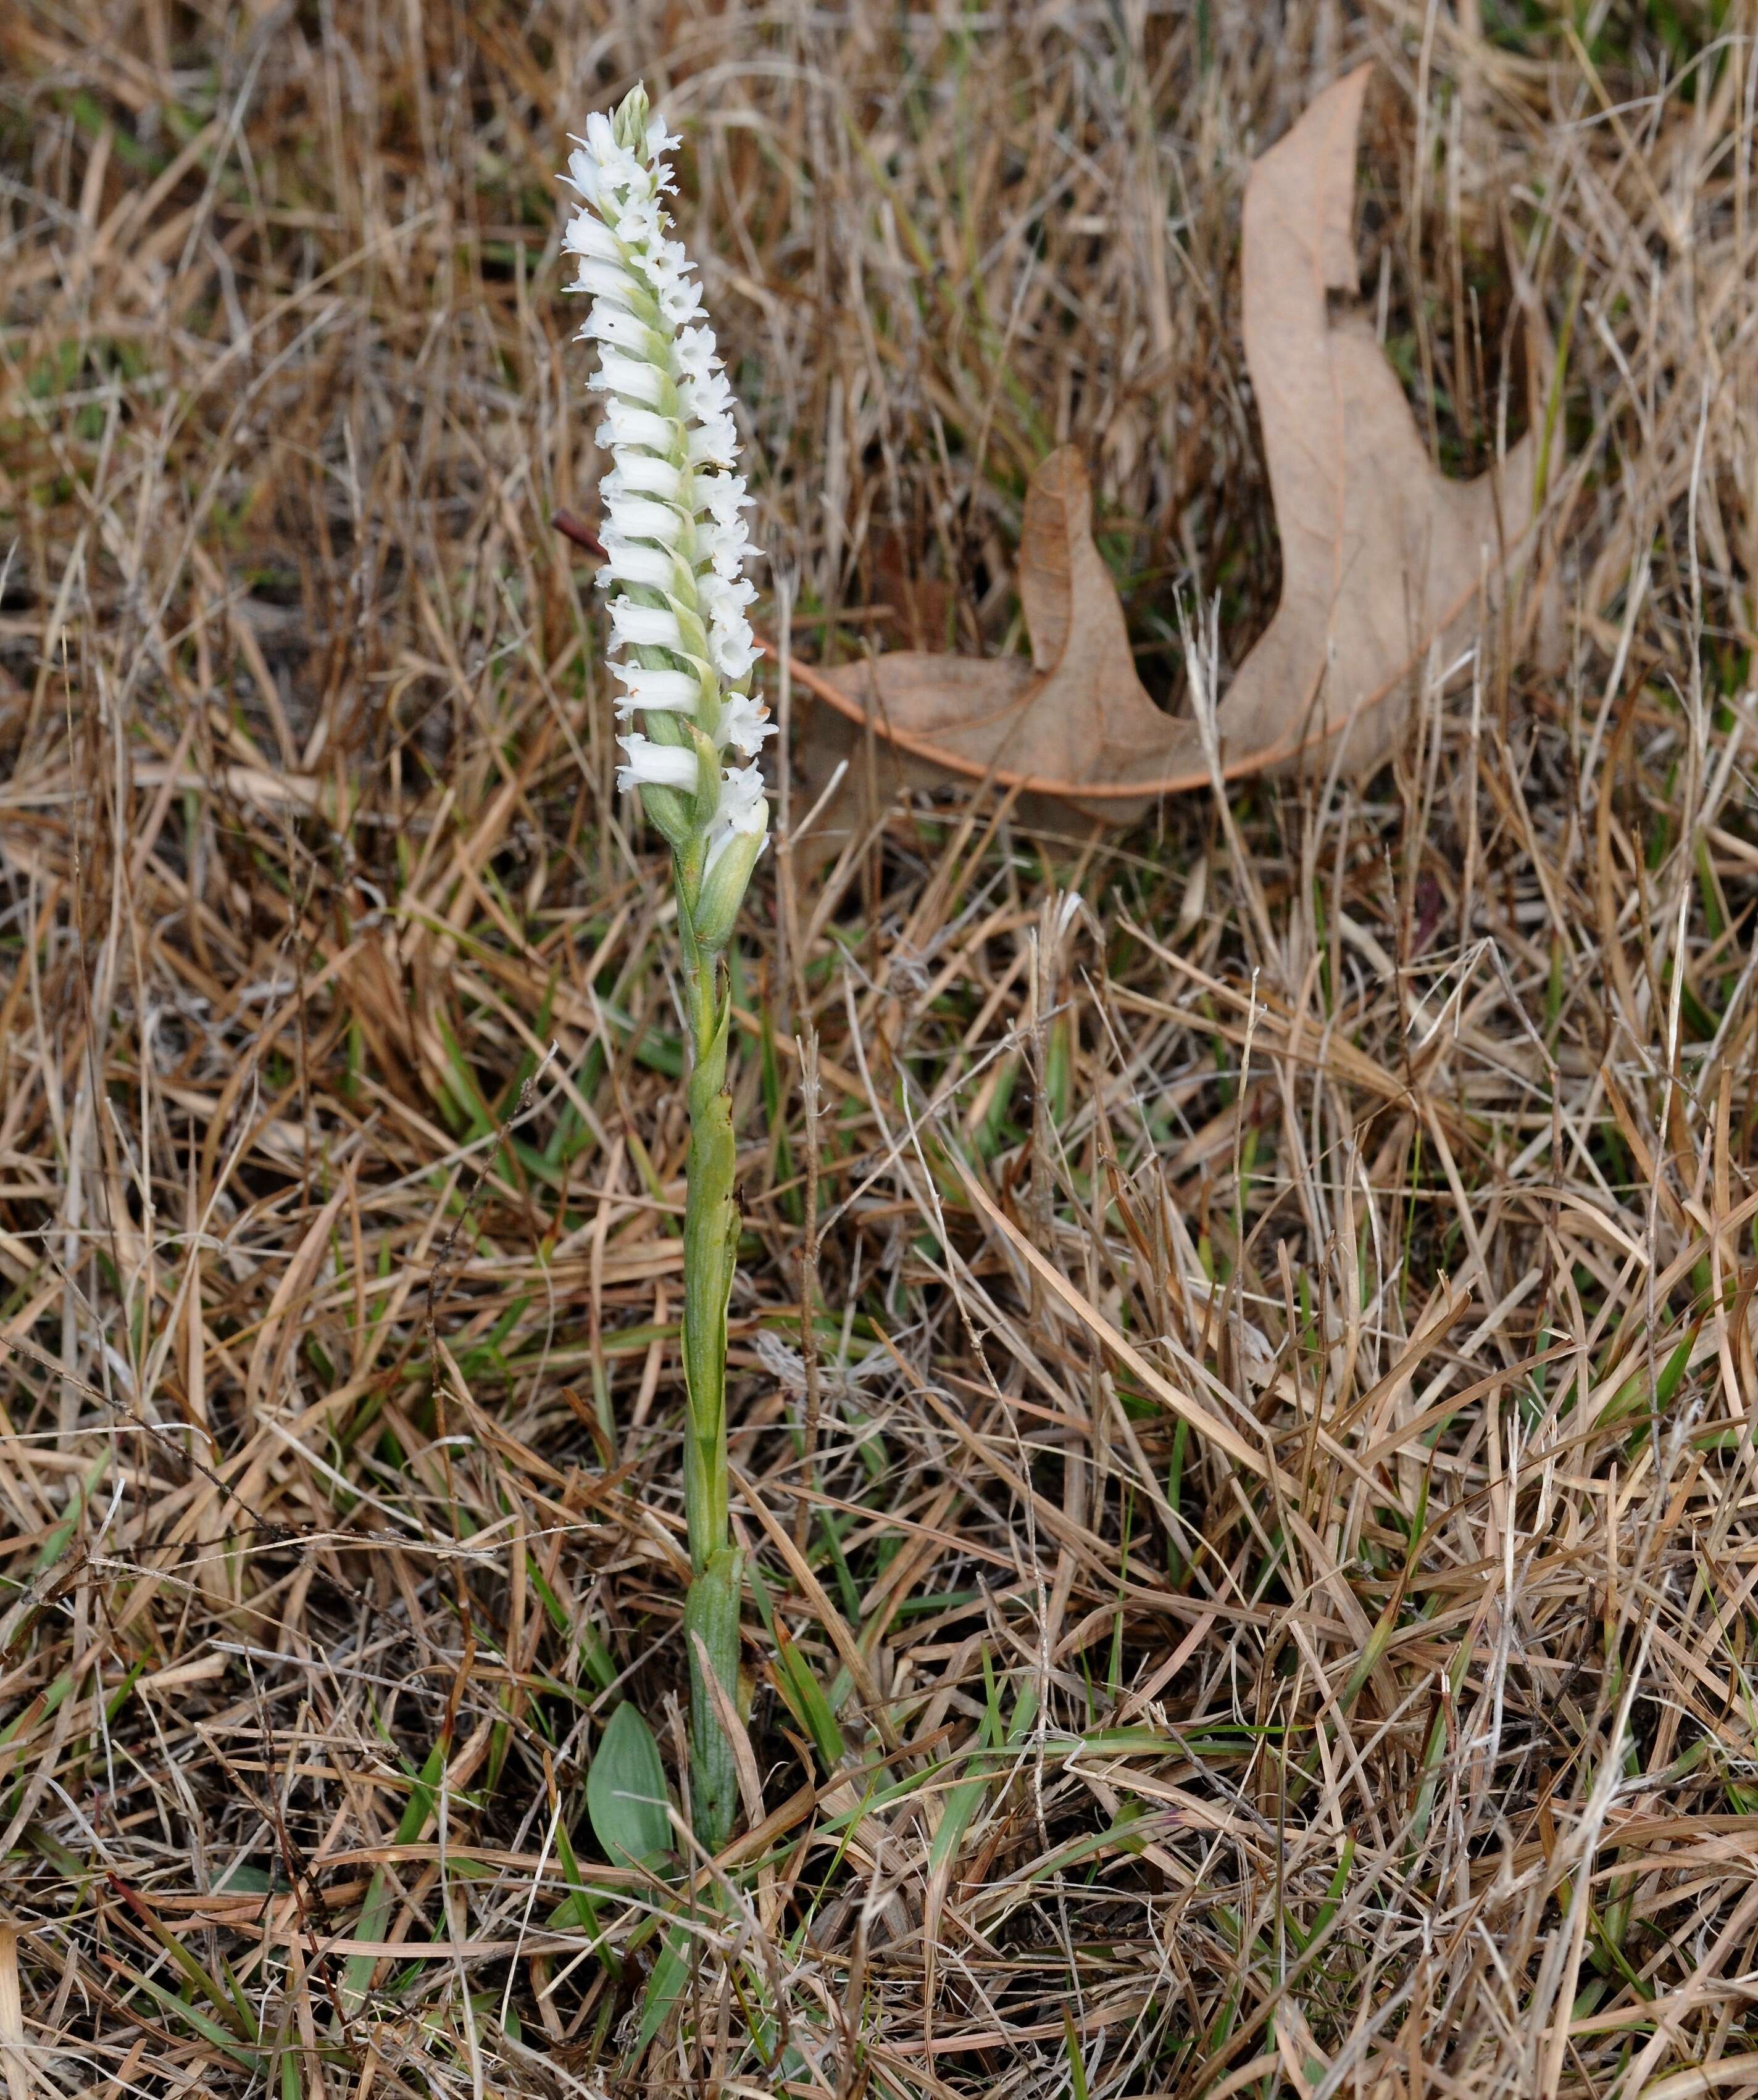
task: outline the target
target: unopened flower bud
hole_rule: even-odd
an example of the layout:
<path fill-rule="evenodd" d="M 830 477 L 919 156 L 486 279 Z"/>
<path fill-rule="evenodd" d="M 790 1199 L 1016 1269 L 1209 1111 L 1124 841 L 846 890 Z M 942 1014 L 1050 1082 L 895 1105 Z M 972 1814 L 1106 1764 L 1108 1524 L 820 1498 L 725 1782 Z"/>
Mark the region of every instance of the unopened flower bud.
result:
<path fill-rule="evenodd" d="M 760 830 L 731 833 L 712 861 L 704 877 L 693 920 L 696 939 L 703 949 L 712 951 L 723 948 L 730 938 L 753 869 L 766 843 L 766 826 Z"/>

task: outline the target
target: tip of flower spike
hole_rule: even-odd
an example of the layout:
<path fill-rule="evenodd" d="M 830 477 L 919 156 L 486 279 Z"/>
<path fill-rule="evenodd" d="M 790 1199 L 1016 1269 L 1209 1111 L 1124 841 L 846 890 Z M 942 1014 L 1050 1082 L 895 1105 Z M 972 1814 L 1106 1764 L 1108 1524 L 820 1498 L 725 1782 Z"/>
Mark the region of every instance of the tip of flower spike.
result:
<path fill-rule="evenodd" d="M 649 114 L 649 104 L 643 82 L 638 82 L 629 92 L 612 115 L 611 121 L 615 143 L 628 150 L 638 152 L 644 146 Z"/>
<path fill-rule="evenodd" d="M 668 136 L 663 118 L 652 112 L 643 82 L 638 82 L 628 93 L 609 119 L 615 144 L 651 163 L 679 141 L 675 136 Z"/>

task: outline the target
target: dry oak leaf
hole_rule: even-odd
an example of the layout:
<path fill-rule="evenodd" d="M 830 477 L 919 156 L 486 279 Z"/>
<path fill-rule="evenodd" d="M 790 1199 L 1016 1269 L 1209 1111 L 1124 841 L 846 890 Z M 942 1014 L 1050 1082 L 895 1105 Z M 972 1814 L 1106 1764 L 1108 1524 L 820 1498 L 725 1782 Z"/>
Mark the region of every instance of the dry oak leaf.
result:
<path fill-rule="evenodd" d="M 1215 711 L 1222 772 L 1228 776 L 1328 768 L 1370 770 L 1394 743 L 1425 664 L 1450 671 L 1469 651 L 1509 571 L 1529 549 L 1536 454 L 1531 429 L 1491 471 L 1468 483 L 1447 479 L 1430 462 L 1403 395 L 1364 311 L 1330 312 L 1327 293 L 1359 293 L 1354 234 L 1355 148 L 1370 64 L 1324 90 L 1286 137 L 1253 164 L 1243 205 L 1243 313 L 1245 355 L 1258 407 L 1283 558 L 1281 602 Z M 793 675 L 851 722 L 872 730 L 894 755 L 889 786 L 968 777 L 1053 797 L 1113 823 L 1135 821 L 1158 796 L 1205 787 L 1212 778 L 1197 725 L 1159 709 L 1138 681 L 1116 591 L 1092 540 L 1089 483 L 1076 449 L 1064 446 L 1041 463 L 1027 491 L 1018 587 L 1032 654 L 1030 663 L 899 651 L 828 672 L 794 663 Z M 848 748 L 850 730 L 836 726 L 830 743 Z"/>

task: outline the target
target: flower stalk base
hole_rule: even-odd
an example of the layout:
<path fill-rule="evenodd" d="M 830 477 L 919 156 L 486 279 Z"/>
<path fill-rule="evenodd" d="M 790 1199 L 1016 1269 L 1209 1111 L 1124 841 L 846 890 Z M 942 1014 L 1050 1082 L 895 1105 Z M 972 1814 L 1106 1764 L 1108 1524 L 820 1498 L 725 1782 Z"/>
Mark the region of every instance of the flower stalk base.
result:
<path fill-rule="evenodd" d="M 740 1226 L 735 1189 L 735 1149 L 726 1062 L 731 999 L 720 959 L 695 951 L 686 913 L 679 913 L 685 932 L 687 998 L 693 1040 L 688 1092 L 690 1129 L 685 1228 L 682 1345 L 687 1393 L 684 1493 L 692 1580 L 683 1620 L 691 1682 L 691 1814 L 697 1837 L 709 1851 L 718 1851 L 730 1836 L 737 1803 L 735 1763 L 703 1674 L 705 1657 L 736 1713 L 740 1565 L 730 1538 L 726 1398 L 727 1314 Z"/>

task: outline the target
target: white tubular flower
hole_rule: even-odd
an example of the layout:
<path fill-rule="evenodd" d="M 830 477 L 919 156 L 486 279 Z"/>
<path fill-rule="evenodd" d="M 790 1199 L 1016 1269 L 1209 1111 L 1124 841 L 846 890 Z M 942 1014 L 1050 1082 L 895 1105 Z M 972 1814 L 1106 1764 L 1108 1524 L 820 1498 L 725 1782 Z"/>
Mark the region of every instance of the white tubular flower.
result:
<path fill-rule="evenodd" d="M 687 673 L 621 663 L 612 665 L 615 674 L 628 686 L 628 693 L 618 704 L 618 712 L 625 717 L 636 709 L 656 712 L 694 713 L 700 704 L 701 691 L 700 680 Z"/>
<path fill-rule="evenodd" d="M 629 761 L 619 770 L 618 785 L 625 792 L 643 785 L 662 786 L 694 795 L 700 782 L 698 760 L 694 748 L 657 744 L 637 730 L 619 735 L 617 741 Z"/>
<path fill-rule="evenodd" d="M 613 625 L 613 646 L 633 644 L 644 647 L 666 650 L 681 656 L 686 651 L 677 614 L 667 607 L 642 604 L 627 597 L 613 598 L 609 607 Z"/>
<path fill-rule="evenodd" d="M 752 548 L 742 514 L 751 502 L 737 465 L 734 402 L 683 248 L 672 237 L 662 199 L 672 190 L 664 154 L 676 143 L 636 88 L 612 117 L 594 112 L 570 161 L 567 179 L 583 201 L 564 231 L 563 247 L 580 260 L 574 286 L 594 302 L 581 336 L 599 345 L 599 369 L 592 384 L 606 399 L 600 439 L 612 452 L 615 467 L 601 482 L 606 557 L 599 580 L 609 589 L 614 670 L 628 689 L 618 712 L 684 715 L 719 753 L 750 761 L 773 730 L 749 686 L 758 651 L 745 612 L 756 593 L 744 572 Z M 766 837 L 767 806 L 756 765 L 725 765 L 713 816 L 672 841 L 702 876 L 718 869 L 713 923 L 731 924 L 726 895 L 737 864 L 748 874 Z M 634 730 L 619 739 L 627 756 L 620 784 L 697 791 L 696 748 L 678 743 L 675 726 L 659 744 Z"/>
<path fill-rule="evenodd" d="M 605 574 L 609 580 L 638 584 L 667 593 L 677 580 L 674 559 L 666 552 L 638 541 L 630 540 L 620 533 L 607 532 L 603 540 L 606 551 Z"/>
<path fill-rule="evenodd" d="M 676 545 L 683 534 L 685 522 L 671 501 L 654 501 L 648 496 L 619 490 L 613 499 L 616 514 L 616 528 L 621 534 L 650 539 L 669 549 Z"/>
<path fill-rule="evenodd" d="M 710 835 L 709 866 L 711 870 L 719 857 L 736 838 L 760 836 L 767 827 L 767 807 L 761 772 L 755 765 L 729 770 L 723 774 L 719 801 Z"/>
<path fill-rule="evenodd" d="M 632 439 L 624 446 L 621 464 L 602 479 L 601 492 L 606 502 L 620 505 L 625 495 L 656 496 L 676 510 L 683 482 L 680 470 L 668 461 L 634 448 Z"/>
<path fill-rule="evenodd" d="M 667 419 L 612 396 L 606 404 L 607 421 L 600 434 L 608 433 L 612 448 L 621 464 L 617 470 L 627 474 L 631 459 L 640 457 L 634 448 L 647 448 L 654 453 L 662 452 L 672 443 L 676 426 Z"/>
<path fill-rule="evenodd" d="M 749 758 L 755 757 L 765 739 L 775 734 L 775 726 L 766 719 L 766 710 L 744 693 L 735 693 L 725 702 L 721 716 L 721 732 L 726 744 Z"/>
<path fill-rule="evenodd" d="M 676 390 L 669 385 L 663 368 L 647 358 L 630 355 L 607 346 L 601 352 L 600 373 L 596 383 L 600 388 L 611 389 L 638 404 L 669 414 L 665 404 L 676 399 Z"/>

